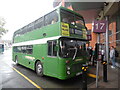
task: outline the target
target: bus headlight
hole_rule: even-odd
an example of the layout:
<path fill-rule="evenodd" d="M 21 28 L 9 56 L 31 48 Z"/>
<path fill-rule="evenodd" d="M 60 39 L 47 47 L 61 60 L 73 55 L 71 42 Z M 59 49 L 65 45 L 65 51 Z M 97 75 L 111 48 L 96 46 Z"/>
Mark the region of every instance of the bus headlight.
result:
<path fill-rule="evenodd" d="M 67 71 L 68 76 L 70 73 L 70 71 Z"/>
<path fill-rule="evenodd" d="M 71 67 L 67 66 L 67 70 L 70 70 L 70 68 Z"/>

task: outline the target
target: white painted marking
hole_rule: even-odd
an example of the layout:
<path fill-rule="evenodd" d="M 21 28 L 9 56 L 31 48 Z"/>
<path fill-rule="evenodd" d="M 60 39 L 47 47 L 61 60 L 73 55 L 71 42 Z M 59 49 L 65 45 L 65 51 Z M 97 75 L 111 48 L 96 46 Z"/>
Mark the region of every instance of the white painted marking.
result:
<path fill-rule="evenodd" d="M 17 43 L 15 43 L 11 46 L 17 46 L 28 45 L 41 44 L 47 43 L 48 40 L 52 40 L 60 38 L 62 36 L 55 36 L 57 37 L 52 37 L 40 39 L 28 41 Z"/>

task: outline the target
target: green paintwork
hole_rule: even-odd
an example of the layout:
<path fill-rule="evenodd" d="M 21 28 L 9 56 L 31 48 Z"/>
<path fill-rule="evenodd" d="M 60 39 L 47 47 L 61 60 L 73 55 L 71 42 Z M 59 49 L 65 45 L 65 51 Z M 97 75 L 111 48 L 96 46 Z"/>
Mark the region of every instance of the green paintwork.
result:
<path fill-rule="evenodd" d="M 43 27 L 39 29 L 37 29 L 22 35 L 15 38 L 14 37 L 14 41 L 15 43 L 22 42 L 32 40 L 41 39 L 51 37 L 60 35 L 60 24 L 58 21 L 58 23 L 46 26 L 47 27 Z M 44 38 L 43 34 L 46 33 L 46 35 Z"/>
<path fill-rule="evenodd" d="M 69 78 L 76 76 L 76 73 L 81 72 L 81 65 L 87 61 L 86 55 L 84 56 L 76 57 L 79 58 L 84 59 L 81 61 L 74 61 L 70 58 L 64 59 L 66 58 L 60 58 L 58 54 L 56 57 L 51 57 L 47 55 L 48 48 L 47 43 L 44 44 L 39 44 L 33 45 L 33 53 L 32 55 L 20 53 L 13 52 L 13 61 L 15 61 L 15 57 L 18 56 L 18 63 L 27 67 L 33 70 L 35 70 L 35 64 L 39 59 L 42 62 L 43 66 L 44 75 L 48 75 L 49 76 L 58 78 L 63 80 Z M 56 23 L 51 25 L 45 26 L 39 29 L 37 29 L 22 35 L 14 38 L 14 43 L 22 42 L 27 41 L 35 40 L 40 39 L 47 38 L 51 37 L 60 36 L 62 37 L 61 32 L 61 23 L 59 19 L 59 22 Z M 66 71 L 66 66 L 70 66 L 72 70 L 72 68 L 77 68 L 78 66 L 78 70 L 76 69 L 78 71 L 71 71 L 71 74 L 69 75 L 66 73 L 67 69 Z M 72 34 L 68 37 L 72 38 L 85 39 L 81 36 L 77 35 L 72 35 Z M 33 57 L 36 58 L 32 60 L 25 58 L 27 56 Z M 73 12 L 73 11 L 67 9 L 62 7 L 58 8 L 61 9 L 61 8 L 71 12 Z M 68 60 L 70 60 L 70 63 L 66 64 L 67 59 Z M 46 36 L 43 36 L 44 33 L 46 33 Z M 57 48 L 58 50 L 56 51 L 59 51 L 59 47 Z M 78 14 L 74 12 L 74 13 L 78 15 L 80 14 Z M 59 42 L 59 40 L 56 41 Z M 45 57 L 44 58 L 44 59 L 41 58 Z M 59 17 L 60 19 L 60 14 Z"/>

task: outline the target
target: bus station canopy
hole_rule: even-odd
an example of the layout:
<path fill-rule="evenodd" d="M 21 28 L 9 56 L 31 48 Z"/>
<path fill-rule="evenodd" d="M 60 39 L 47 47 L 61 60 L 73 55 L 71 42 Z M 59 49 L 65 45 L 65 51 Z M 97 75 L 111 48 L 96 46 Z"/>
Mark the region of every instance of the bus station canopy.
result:
<path fill-rule="evenodd" d="M 98 19 L 100 20 L 104 18 L 104 16 L 112 16 L 118 9 L 118 7 L 117 7 L 119 3 L 115 2 L 108 2 L 110 3 L 106 2 L 82 2 L 79 0 L 79 2 L 74 2 L 71 0 L 69 0 L 69 3 L 68 0 L 64 0 L 64 7 L 72 7 L 73 10 L 81 14 L 84 18 L 86 23 L 91 23 L 93 20 Z M 53 7 L 55 7 L 59 5 L 62 1 L 63 0 L 54 0 Z"/>

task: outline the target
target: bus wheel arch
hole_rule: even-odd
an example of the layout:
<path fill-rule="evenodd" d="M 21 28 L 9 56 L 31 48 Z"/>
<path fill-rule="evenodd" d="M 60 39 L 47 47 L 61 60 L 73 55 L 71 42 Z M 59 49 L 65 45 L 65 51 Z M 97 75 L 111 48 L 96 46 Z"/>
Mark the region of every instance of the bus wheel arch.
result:
<path fill-rule="evenodd" d="M 18 61 L 18 56 L 16 54 L 15 59 L 15 64 L 18 65 L 19 64 Z"/>
<path fill-rule="evenodd" d="M 43 66 L 40 60 L 36 60 L 35 65 L 35 71 L 37 74 L 37 75 L 42 77 L 43 75 Z"/>

